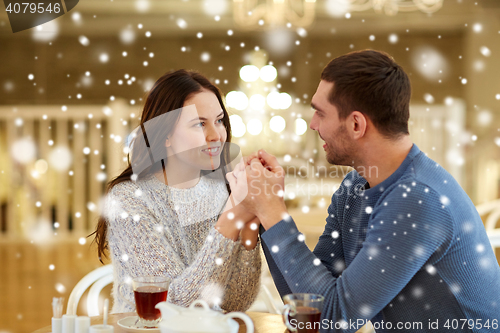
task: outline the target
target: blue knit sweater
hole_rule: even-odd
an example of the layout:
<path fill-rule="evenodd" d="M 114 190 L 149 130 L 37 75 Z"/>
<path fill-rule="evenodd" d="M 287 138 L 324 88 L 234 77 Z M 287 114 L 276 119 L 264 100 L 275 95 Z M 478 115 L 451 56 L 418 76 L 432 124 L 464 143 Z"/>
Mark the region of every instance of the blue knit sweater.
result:
<path fill-rule="evenodd" d="M 348 174 L 332 197 L 325 228 L 313 253 L 308 249 L 291 217 L 281 221 L 261 234 L 264 250 L 275 283 L 281 295 L 292 293 L 315 293 L 325 296 L 320 332 L 354 332 L 371 319 L 377 332 L 500 332 L 500 269 L 480 218 L 471 200 L 449 173 L 413 145 L 405 160 L 391 176 L 375 187 L 369 188 L 366 180 L 355 171 Z"/>

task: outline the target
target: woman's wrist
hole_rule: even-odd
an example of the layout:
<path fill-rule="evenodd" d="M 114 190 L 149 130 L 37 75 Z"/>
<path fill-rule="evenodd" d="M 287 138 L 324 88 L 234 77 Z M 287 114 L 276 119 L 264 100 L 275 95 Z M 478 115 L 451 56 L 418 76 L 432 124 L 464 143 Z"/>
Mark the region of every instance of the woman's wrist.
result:
<path fill-rule="evenodd" d="M 220 215 L 215 227 L 224 237 L 231 239 L 235 242 L 238 238 L 241 227 L 238 230 L 238 226 L 234 218 L 234 212 L 231 210 L 227 210 Z"/>

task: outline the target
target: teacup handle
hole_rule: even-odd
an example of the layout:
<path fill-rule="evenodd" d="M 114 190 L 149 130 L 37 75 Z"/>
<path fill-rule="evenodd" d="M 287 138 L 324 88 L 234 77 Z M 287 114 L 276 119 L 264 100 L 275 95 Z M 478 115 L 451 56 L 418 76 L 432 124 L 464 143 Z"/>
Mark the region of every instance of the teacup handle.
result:
<path fill-rule="evenodd" d="M 118 294 L 119 298 L 120 298 L 134 309 L 136 308 L 135 304 L 134 304 L 128 300 L 127 299 L 122 292 L 122 287 L 123 287 L 130 284 L 127 284 L 129 283 L 123 282 L 118 285 Z"/>
<path fill-rule="evenodd" d="M 223 317 L 233 318 L 237 318 L 242 319 L 246 326 L 246 333 L 254 333 L 254 326 L 253 322 L 249 316 L 241 312 L 231 312 L 227 314 Z"/>
<path fill-rule="evenodd" d="M 284 307 L 283 316 L 282 314 L 284 323 L 288 330 L 289 330 L 292 332 L 297 332 L 297 328 L 292 326 L 289 322 L 288 319 L 290 315 L 292 316 L 296 315 L 296 311 L 295 306 L 289 304 L 285 304 Z"/>

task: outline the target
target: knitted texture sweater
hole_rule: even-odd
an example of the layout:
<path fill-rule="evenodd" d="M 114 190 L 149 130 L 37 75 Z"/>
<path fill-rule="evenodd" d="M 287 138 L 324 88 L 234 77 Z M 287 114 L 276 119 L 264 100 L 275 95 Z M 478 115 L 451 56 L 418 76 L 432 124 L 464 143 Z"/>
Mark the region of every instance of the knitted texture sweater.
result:
<path fill-rule="evenodd" d="M 480 218 L 471 200 L 449 173 L 413 145 L 405 160 L 391 176 L 371 189 L 366 180 L 355 171 L 348 174 L 332 197 L 325 228 L 313 252 L 308 250 L 291 216 L 262 233 L 263 247 L 275 283 L 281 295 L 292 293 L 317 293 L 325 296 L 320 332 L 355 332 L 370 319 L 377 332 L 500 332 L 500 269 Z"/>
<path fill-rule="evenodd" d="M 167 299 L 171 303 L 187 307 L 195 300 L 203 299 L 216 308 L 220 307 L 228 311 L 244 311 L 253 303 L 259 290 L 261 266 L 260 251 L 260 241 L 253 250 L 247 251 L 239 241 L 234 241 L 224 237 L 214 227 L 228 197 L 228 193 L 224 181 L 202 177 L 195 187 L 184 189 L 178 189 L 164 184 L 151 175 L 136 182 L 128 181 L 120 183 L 112 188 L 106 199 L 104 213 L 108 223 L 108 243 L 114 271 L 114 282 L 112 291 L 113 303 L 112 313 L 135 311 L 133 292 L 130 279 L 139 276 L 165 276 L 171 279 Z"/>

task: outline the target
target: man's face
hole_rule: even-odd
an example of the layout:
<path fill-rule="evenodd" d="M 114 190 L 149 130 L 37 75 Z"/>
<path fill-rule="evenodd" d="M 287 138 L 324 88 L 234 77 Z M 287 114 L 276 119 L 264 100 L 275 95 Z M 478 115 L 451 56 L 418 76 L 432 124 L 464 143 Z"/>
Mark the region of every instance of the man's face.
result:
<path fill-rule="evenodd" d="M 311 105 L 315 111 L 310 124 L 310 128 L 318 132 L 319 136 L 326 142 L 323 146 L 326 153 L 326 159 L 330 164 L 352 166 L 353 161 L 353 157 L 355 153 L 355 143 L 348 134 L 346 124 L 346 120 L 340 120 L 337 108 L 329 102 L 329 95 L 334 83 L 321 80 L 316 92 L 312 98 Z"/>

